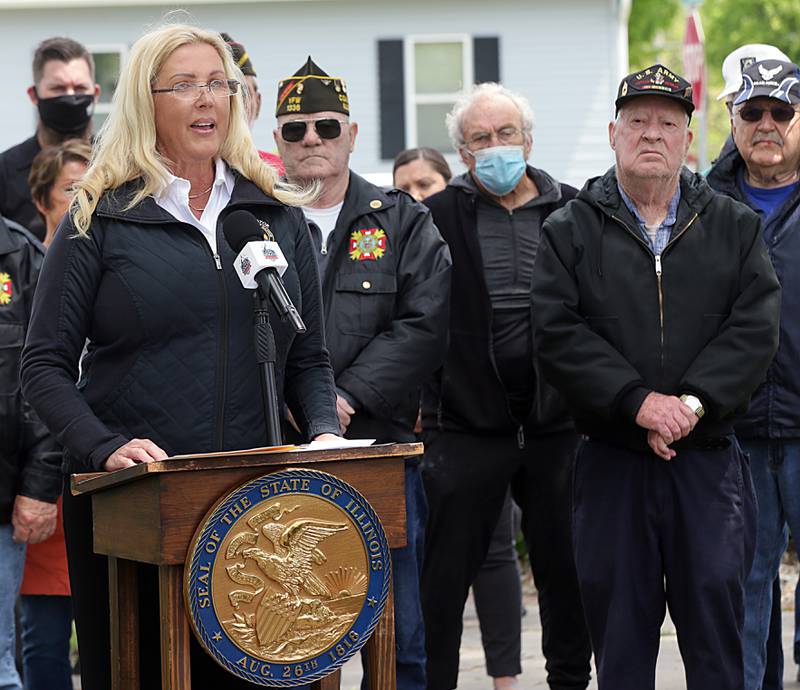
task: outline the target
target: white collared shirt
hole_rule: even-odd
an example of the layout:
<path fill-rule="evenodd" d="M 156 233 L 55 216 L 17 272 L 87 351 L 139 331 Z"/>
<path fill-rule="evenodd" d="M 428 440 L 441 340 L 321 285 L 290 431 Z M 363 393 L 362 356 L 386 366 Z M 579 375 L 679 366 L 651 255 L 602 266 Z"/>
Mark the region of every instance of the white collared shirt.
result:
<path fill-rule="evenodd" d="M 189 195 L 191 188 L 191 184 L 188 180 L 169 174 L 167 186 L 154 197 L 155 202 L 177 220 L 194 226 L 201 232 L 207 241 L 217 262 L 218 260 L 216 229 L 219 214 L 226 207 L 230 200 L 234 185 L 234 178 L 226 163 L 221 159 L 215 159 L 215 178 L 209 199 L 200 218 L 196 218 L 189 206 Z"/>

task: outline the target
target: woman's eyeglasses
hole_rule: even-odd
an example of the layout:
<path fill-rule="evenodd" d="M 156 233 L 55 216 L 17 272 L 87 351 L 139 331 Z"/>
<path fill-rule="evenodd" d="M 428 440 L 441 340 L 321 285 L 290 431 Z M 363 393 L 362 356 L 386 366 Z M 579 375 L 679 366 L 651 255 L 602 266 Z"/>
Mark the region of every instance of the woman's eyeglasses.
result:
<path fill-rule="evenodd" d="M 204 83 L 179 82 L 169 88 L 151 89 L 151 93 L 172 93 L 178 98 L 185 100 L 193 100 L 197 99 L 204 89 L 208 89 L 212 96 L 219 98 L 229 97 L 236 94 L 239 90 L 240 85 L 237 80 L 227 80 L 217 79 Z"/>
<path fill-rule="evenodd" d="M 285 142 L 295 143 L 301 141 L 305 136 L 308 124 L 313 124 L 315 130 L 318 136 L 322 139 L 335 139 L 340 136 L 342 129 L 342 122 L 336 119 L 330 118 L 323 118 L 325 119 L 302 121 L 295 121 L 285 122 L 281 127 L 281 135 Z"/>

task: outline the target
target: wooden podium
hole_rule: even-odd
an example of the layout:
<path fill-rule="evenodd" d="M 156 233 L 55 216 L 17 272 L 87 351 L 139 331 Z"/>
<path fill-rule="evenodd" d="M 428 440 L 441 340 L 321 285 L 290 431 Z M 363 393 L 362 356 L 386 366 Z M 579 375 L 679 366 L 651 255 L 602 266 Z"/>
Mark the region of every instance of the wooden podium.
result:
<path fill-rule="evenodd" d="M 162 690 L 189 690 L 191 686 L 189 651 L 190 630 L 183 599 L 183 572 L 187 551 L 198 524 L 221 496 L 256 477 L 290 468 L 302 467 L 324 471 L 351 485 L 367 499 L 381 520 L 390 548 L 406 546 L 404 479 L 404 458 L 422 454 L 422 444 L 414 443 L 315 451 L 253 451 L 179 458 L 139 465 L 115 472 L 72 475 L 71 487 L 73 495 L 92 495 L 94 552 L 109 556 L 109 572 L 112 690 L 140 690 L 138 596 L 135 561 L 158 565 L 161 624 Z M 393 598 L 390 590 L 384 613 L 365 649 L 370 690 L 396 690 Z M 311 685 L 314 690 L 339 690 L 339 670 Z"/>

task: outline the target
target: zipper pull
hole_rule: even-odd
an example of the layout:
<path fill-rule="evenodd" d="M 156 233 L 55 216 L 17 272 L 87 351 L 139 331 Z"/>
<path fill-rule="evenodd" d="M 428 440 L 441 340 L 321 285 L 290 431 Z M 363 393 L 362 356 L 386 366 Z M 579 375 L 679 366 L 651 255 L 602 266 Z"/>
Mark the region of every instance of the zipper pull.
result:
<path fill-rule="evenodd" d="M 327 255 L 328 251 L 326 246 L 324 242 L 323 243 L 321 246 L 320 251 L 322 255 Z"/>
<path fill-rule="evenodd" d="M 219 255 L 215 253 L 213 256 L 217 270 L 222 270 L 222 267 Z"/>
<path fill-rule="evenodd" d="M 517 438 L 518 448 L 521 450 L 525 448 L 525 437 L 524 430 L 523 426 L 519 426 L 517 433 Z"/>
<path fill-rule="evenodd" d="M 660 254 L 656 255 L 655 256 L 655 270 L 657 277 L 661 277 L 662 273 L 662 269 L 661 256 Z"/>

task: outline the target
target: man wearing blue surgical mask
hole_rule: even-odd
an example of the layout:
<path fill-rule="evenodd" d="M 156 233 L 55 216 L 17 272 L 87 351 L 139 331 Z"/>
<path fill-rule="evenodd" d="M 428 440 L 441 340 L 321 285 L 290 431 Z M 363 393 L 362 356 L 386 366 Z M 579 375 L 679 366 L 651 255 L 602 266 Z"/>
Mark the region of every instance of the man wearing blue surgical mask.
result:
<path fill-rule="evenodd" d="M 422 586 L 428 658 L 428 687 L 443 690 L 456 687 L 463 606 L 470 586 L 485 557 L 508 490 L 523 511 L 522 525 L 538 590 L 549 688 L 561 690 L 587 688 L 590 676 L 590 649 L 571 551 L 570 518 L 570 478 L 577 438 L 560 396 L 540 379 L 532 335 L 531 281 L 543 223 L 550 213 L 566 204 L 577 192 L 526 162 L 532 148 L 533 112 L 525 99 L 496 83 L 477 85 L 457 102 L 446 120 L 451 138 L 469 171 L 454 179 L 444 191 L 425 200 L 453 256 L 449 344 L 445 364 L 423 392 L 423 425 L 426 450 L 423 474 L 430 506 Z M 517 657 L 516 666 L 505 668 L 503 677 L 495 677 L 495 689 L 520 687 L 515 678 L 521 671 Z M 520 621 L 508 620 L 509 628 Z"/>
<path fill-rule="evenodd" d="M 37 110 L 38 123 L 35 135 L 0 154 L 0 214 L 22 225 L 42 241 L 45 235 L 45 225 L 31 198 L 28 177 L 33 159 L 43 148 L 59 144 L 68 139 L 77 138 L 89 140 L 92 133 L 92 117 L 101 89 L 95 81 L 93 58 L 85 46 L 75 40 L 64 37 L 51 37 L 41 42 L 34 52 L 32 67 L 33 83 L 27 90 L 28 97 Z"/>

